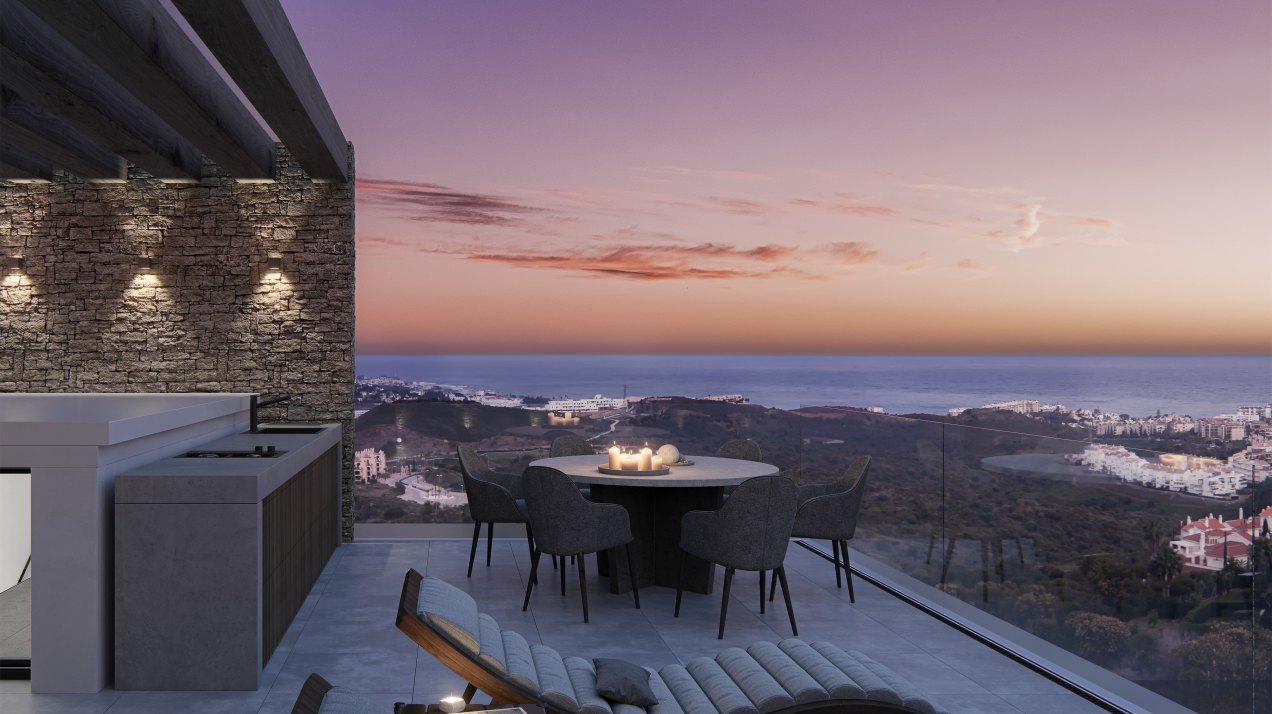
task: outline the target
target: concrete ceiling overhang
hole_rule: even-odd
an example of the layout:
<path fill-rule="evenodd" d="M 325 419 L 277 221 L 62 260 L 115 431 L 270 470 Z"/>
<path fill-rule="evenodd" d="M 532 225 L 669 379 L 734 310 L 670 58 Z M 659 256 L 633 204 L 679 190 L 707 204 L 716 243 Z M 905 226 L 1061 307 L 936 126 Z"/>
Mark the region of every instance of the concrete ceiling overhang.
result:
<path fill-rule="evenodd" d="M 0 179 L 51 178 L 59 169 L 89 180 L 123 179 L 129 163 L 160 179 L 199 180 L 205 157 L 235 179 L 271 179 L 277 143 L 281 143 L 311 178 L 343 182 L 348 180 L 348 145 L 278 0 L 0 0 Z"/>

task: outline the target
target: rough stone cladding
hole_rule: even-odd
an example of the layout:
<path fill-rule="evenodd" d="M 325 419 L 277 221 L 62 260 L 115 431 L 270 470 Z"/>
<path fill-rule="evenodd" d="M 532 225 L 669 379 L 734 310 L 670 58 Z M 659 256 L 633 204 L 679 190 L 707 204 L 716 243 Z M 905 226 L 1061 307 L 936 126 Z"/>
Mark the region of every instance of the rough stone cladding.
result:
<path fill-rule="evenodd" d="M 0 258 L 23 255 L 26 266 L 16 274 L 0 266 L 0 392 L 158 392 L 215 391 L 288 393 L 292 401 L 262 410 L 262 418 L 341 422 L 344 427 L 344 538 L 352 539 L 353 500 L 354 184 L 311 181 L 280 147 L 275 182 L 233 181 L 209 163 L 198 183 L 163 183 L 134 170 L 124 182 L 86 182 L 67 176 L 50 183 L 0 183 Z M 271 256 L 283 259 L 280 273 L 268 269 Z M 151 276 L 142 258 L 158 259 Z"/>

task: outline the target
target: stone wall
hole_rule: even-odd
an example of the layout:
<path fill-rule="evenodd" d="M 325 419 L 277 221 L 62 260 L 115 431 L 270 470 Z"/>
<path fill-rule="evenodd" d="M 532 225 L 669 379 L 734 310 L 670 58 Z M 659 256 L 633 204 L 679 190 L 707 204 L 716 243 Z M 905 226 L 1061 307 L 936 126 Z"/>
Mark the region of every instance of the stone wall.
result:
<path fill-rule="evenodd" d="M 354 303 L 354 183 L 312 182 L 280 148 L 276 182 L 241 182 L 225 177 L 211 164 L 198 183 L 164 183 L 134 172 L 126 182 L 86 182 L 70 177 L 51 183 L 0 183 L 0 259 L 21 254 L 26 264 L 16 273 L 0 262 L 0 392 L 156 392 L 215 391 L 288 393 L 292 401 L 262 411 L 262 418 L 344 423 L 344 537 L 351 540 L 353 521 L 352 455 Z M 271 270 L 271 258 L 281 259 L 281 270 Z"/>

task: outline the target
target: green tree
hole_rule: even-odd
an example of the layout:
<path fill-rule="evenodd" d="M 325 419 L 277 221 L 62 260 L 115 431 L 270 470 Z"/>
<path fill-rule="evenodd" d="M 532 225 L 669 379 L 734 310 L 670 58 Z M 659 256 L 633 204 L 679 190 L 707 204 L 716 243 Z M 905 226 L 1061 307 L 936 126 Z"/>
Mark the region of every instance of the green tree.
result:
<path fill-rule="evenodd" d="M 1114 664 L 1127 650 L 1131 637 L 1131 632 L 1125 623 L 1114 617 L 1085 612 L 1078 612 L 1070 615 L 1065 621 L 1065 625 L 1071 635 L 1076 653 L 1098 664 L 1107 666 Z"/>
<path fill-rule="evenodd" d="M 1164 597 L 1169 597 L 1171 581 L 1183 571 L 1183 559 L 1175 549 L 1171 547 L 1168 542 L 1160 545 L 1149 565 L 1149 573 L 1154 577 L 1162 580 L 1162 593 Z"/>

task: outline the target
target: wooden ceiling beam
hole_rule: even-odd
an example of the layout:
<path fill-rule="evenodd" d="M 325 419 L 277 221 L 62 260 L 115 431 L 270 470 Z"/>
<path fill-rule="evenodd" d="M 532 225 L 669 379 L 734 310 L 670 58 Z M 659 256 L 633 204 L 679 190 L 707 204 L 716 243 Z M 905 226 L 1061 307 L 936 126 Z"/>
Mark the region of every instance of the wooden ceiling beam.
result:
<path fill-rule="evenodd" d="M 348 181 L 348 144 L 278 0 L 171 0 L 291 154 L 311 177 L 341 181 Z"/>
<path fill-rule="evenodd" d="M 108 178 L 117 179 L 126 177 L 126 166 L 122 158 L 35 104 L 29 102 L 8 88 L 0 87 L 0 117 L 27 130 L 79 159 L 78 170 L 72 172 L 84 178 Z M 91 167 L 100 167 L 110 173 L 106 177 L 83 173 Z M 41 150 L 41 155 L 50 156 L 47 150 Z"/>
<path fill-rule="evenodd" d="M 118 163 L 113 167 L 101 164 L 80 154 L 76 151 L 53 141 L 38 133 L 12 120 L 7 114 L 0 116 L 0 133 L 6 141 L 21 150 L 33 155 L 57 168 L 64 169 L 73 174 L 87 180 L 117 179 L 124 178 L 122 170 Z"/>
<path fill-rule="evenodd" d="M 0 80 L 4 86 L 14 90 L 24 99 L 56 116 L 101 145 L 157 178 L 199 179 L 202 163 L 196 151 L 183 152 L 169 142 L 155 142 L 169 145 L 163 154 L 95 107 L 89 99 L 78 95 L 47 74 L 41 71 L 9 48 L 0 45 L 0 65 L 4 68 Z"/>
<path fill-rule="evenodd" d="M 9 0 L 4 6 L 21 6 L 55 31 L 58 42 L 40 51 L 53 55 L 78 50 L 202 152 L 235 178 L 268 178 L 272 177 L 274 140 L 255 119 L 172 16 L 155 0 L 113 0 L 105 8 L 92 0 Z"/>
<path fill-rule="evenodd" d="M 9 163 L 11 157 L 5 154 L 9 153 L 6 147 L 0 144 L 0 181 L 11 180 L 19 180 L 24 181 L 42 179 L 47 180 L 48 177 L 39 175 L 37 173 Z"/>

